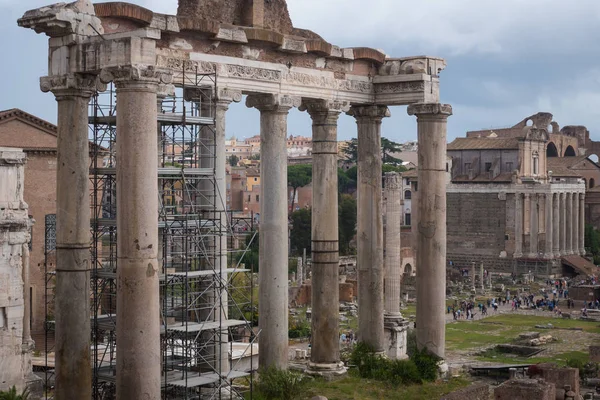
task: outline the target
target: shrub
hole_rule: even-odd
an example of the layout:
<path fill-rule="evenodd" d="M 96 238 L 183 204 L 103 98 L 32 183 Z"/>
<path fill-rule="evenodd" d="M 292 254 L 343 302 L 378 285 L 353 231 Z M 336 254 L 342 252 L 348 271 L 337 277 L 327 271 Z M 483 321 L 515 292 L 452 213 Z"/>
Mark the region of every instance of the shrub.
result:
<path fill-rule="evenodd" d="M 425 348 L 421 350 L 416 349 L 410 359 L 415 363 L 418 370 L 421 378 L 426 381 L 434 381 L 437 379 L 438 371 L 438 363 L 441 359 L 437 356 L 431 353 Z"/>
<path fill-rule="evenodd" d="M 311 332 L 311 327 L 308 321 L 304 320 L 294 320 L 290 318 L 289 320 L 288 335 L 289 338 L 301 338 L 310 336 Z"/>
<path fill-rule="evenodd" d="M 15 386 L 14 386 L 7 391 L 0 391 L 0 400 L 26 400 L 30 399 L 30 394 L 28 390 L 29 389 L 24 389 L 22 393 L 18 394 Z"/>
<path fill-rule="evenodd" d="M 391 361 L 387 360 L 388 364 L 386 371 L 387 375 L 385 380 L 394 385 L 399 385 L 422 384 L 422 379 L 416 364 L 411 360 L 395 360 Z"/>
<path fill-rule="evenodd" d="M 302 393 L 302 387 L 304 386 L 303 375 L 295 372 L 285 370 L 281 370 L 274 367 L 260 370 L 258 380 L 255 385 L 256 390 L 258 395 L 257 398 L 263 398 L 266 400 L 293 400 L 298 398 Z"/>

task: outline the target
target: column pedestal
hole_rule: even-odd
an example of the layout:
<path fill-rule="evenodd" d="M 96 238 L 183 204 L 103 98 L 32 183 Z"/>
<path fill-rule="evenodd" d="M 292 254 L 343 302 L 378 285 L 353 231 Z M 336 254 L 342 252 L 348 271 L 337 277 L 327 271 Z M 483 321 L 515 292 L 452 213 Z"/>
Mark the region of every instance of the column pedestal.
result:
<path fill-rule="evenodd" d="M 407 335 L 409 322 L 401 316 L 392 316 L 384 315 L 384 350 L 387 357 L 391 359 L 408 359 L 407 350 Z"/>
<path fill-rule="evenodd" d="M 259 368 L 273 367 L 286 370 L 288 366 L 288 211 L 287 184 L 287 151 L 286 147 L 287 131 L 287 116 L 291 107 L 300 105 L 300 99 L 292 98 L 288 96 L 261 95 L 247 97 L 246 106 L 256 108 L 260 111 L 261 147 L 261 166 L 259 247 L 259 327 L 261 331 L 259 338 Z"/>
<path fill-rule="evenodd" d="M 355 117 L 358 127 L 358 193 L 357 254 L 359 319 L 358 340 L 370 345 L 376 352 L 384 352 L 383 313 L 384 309 L 383 292 L 384 279 L 383 266 L 383 231 L 382 208 L 382 194 L 381 125 L 382 119 L 390 115 L 388 108 L 384 106 L 353 106 L 349 114 Z"/>
<path fill-rule="evenodd" d="M 445 358 L 446 298 L 446 177 L 446 143 L 447 119 L 452 113 L 452 106 L 443 104 L 413 104 L 408 107 L 408 115 L 417 115 L 418 129 L 419 157 L 418 178 L 419 191 L 418 216 L 418 235 L 416 239 L 419 253 L 416 270 L 417 276 L 417 319 L 416 326 L 417 345 L 420 349 L 425 348 L 441 358 Z"/>

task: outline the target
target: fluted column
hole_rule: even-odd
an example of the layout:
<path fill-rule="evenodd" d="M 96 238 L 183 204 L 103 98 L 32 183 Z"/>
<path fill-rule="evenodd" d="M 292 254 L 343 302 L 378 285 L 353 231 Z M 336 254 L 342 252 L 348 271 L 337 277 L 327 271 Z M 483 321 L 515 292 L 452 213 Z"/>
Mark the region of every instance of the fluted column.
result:
<path fill-rule="evenodd" d="M 524 224 L 523 219 L 523 194 L 518 192 L 515 195 L 515 251 L 512 258 L 519 258 L 523 256 L 523 228 Z"/>
<path fill-rule="evenodd" d="M 553 193 L 553 211 L 552 213 L 553 217 L 552 221 L 553 229 L 552 227 L 553 238 L 553 242 L 552 250 L 555 257 L 560 257 L 560 197 L 560 193 Z"/>
<path fill-rule="evenodd" d="M 358 127 L 358 191 L 357 256 L 359 317 L 358 340 L 370 345 L 375 351 L 380 352 L 384 351 L 383 288 L 384 282 L 383 261 L 382 185 L 381 134 L 382 118 L 390 116 L 389 108 L 383 106 L 353 106 L 348 114 L 355 117 Z"/>
<path fill-rule="evenodd" d="M 408 115 L 417 115 L 418 129 L 419 156 L 418 179 L 419 189 L 418 234 L 416 239 L 418 243 L 417 276 L 417 344 L 419 348 L 425 348 L 440 357 L 445 357 L 445 328 L 446 258 L 446 143 L 447 119 L 452 113 L 452 106 L 444 104 L 413 104 L 408 107 Z"/>
<path fill-rule="evenodd" d="M 159 295 L 158 234 L 158 184 L 157 141 L 154 134 L 157 128 L 157 91 L 159 83 L 170 83 L 171 75 L 150 66 L 126 66 L 102 71 L 101 78 L 105 81 L 114 81 L 117 89 L 117 140 L 116 144 L 117 220 L 117 324 L 116 328 L 117 344 L 117 377 L 116 394 L 119 399 L 145 398 L 152 400 L 161 398 L 160 308 Z"/>
<path fill-rule="evenodd" d="M 288 363 L 288 252 L 287 157 L 286 143 L 287 133 L 287 118 L 289 110 L 294 106 L 300 106 L 300 99 L 287 96 L 268 95 L 248 96 L 246 103 L 247 107 L 255 107 L 260 111 L 261 147 L 261 166 L 259 250 L 259 327 L 261 331 L 259 338 L 259 364 L 261 368 L 275 367 L 281 369 L 287 369 Z"/>
<path fill-rule="evenodd" d="M 586 255 L 585 244 L 585 192 L 581 192 L 579 198 L 579 245 L 578 243 L 579 249 L 579 253 L 582 257 Z"/>
<path fill-rule="evenodd" d="M 572 212 L 572 250 L 573 254 L 580 255 L 579 246 L 579 193 L 575 192 L 572 194 L 573 200 L 572 199 L 573 205 L 571 212 Z"/>
<path fill-rule="evenodd" d="M 386 318 L 396 318 L 401 317 L 400 308 L 401 274 L 402 276 L 401 265 L 401 223 L 402 211 L 400 202 L 401 200 L 401 177 L 395 172 L 385 173 L 386 220 L 385 229 L 385 255 L 384 259 L 385 273 L 385 292 L 384 309 Z"/>
<path fill-rule="evenodd" d="M 349 109 L 348 103 L 318 101 L 307 101 L 301 107 L 307 110 L 312 119 L 313 146 L 312 155 L 313 162 L 312 197 L 312 320 L 312 338 L 311 357 L 308 367 L 308 373 L 325 374 L 342 374 L 346 371 L 340 358 L 339 345 L 339 244 L 338 229 L 337 124 L 340 113 Z"/>
<path fill-rule="evenodd" d="M 538 218 L 539 214 L 538 209 L 538 194 L 532 193 L 530 196 L 530 247 L 529 258 L 538 258 L 538 237 L 539 227 Z"/>
<path fill-rule="evenodd" d="M 55 395 L 57 399 L 89 399 L 92 395 L 90 340 L 90 220 L 91 216 L 89 186 L 88 102 L 97 89 L 97 79 L 95 75 L 70 74 L 70 75 L 47 77 L 41 79 L 41 88 L 43 92 L 53 91 L 58 105 L 58 116 L 56 212 L 56 283 L 55 292 L 56 384 Z"/>
<path fill-rule="evenodd" d="M 565 253 L 569 255 L 573 254 L 573 222 L 572 218 L 573 214 L 572 209 L 573 211 L 573 194 L 569 192 L 570 193 L 566 193 L 566 200 L 565 217 L 566 225 L 566 237 L 565 241 L 566 251 Z"/>
<path fill-rule="evenodd" d="M 566 193 L 562 192 L 560 195 L 560 223 L 561 227 L 560 232 L 560 250 L 561 256 L 567 255 L 566 234 L 567 230 L 566 215 L 567 215 L 566 210 L 567 206 L 566 205 Z"/>
<path fill-rule="evenodd" d="M 553 258 L 553 202 L 552 193 L 547 193 L 544 195 L 546 200 L 545 207 L 545 258 L 549 259 Z"/>

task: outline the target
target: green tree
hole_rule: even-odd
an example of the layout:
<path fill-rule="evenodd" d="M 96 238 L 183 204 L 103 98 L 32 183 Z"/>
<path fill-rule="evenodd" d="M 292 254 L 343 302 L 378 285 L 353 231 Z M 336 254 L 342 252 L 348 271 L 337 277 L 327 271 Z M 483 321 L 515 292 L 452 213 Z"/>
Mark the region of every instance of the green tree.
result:
<path fill-rule="evenodd" d="M 287 172 L 288 182 L 288 186 L 293 188 L 292 198 L 291 199 L 290 212 L 294 212 L 294 203 L 297 191 L 298 188 L 303 187 L 307 185 L 311 182 L 312 178 L 312 164 L 299 164 L 297 165 L 292 165 L 288 166 Z"/>
<path fill-rule="evenodd" d="M 230 165 L 233 166 L 231 167 L 237 166 L 238 162 L 239 162 L 239 158 L 235 155 L 231 155 L 228 160 Z"/>
<path fill-rule="evenodd" d="M 593 227 L 592 225 L 586 224 L 585 227 L 584 237 L 585 245 L 586 250 L 593 256 L 594 262 L 596 265 L 600 264 L 600 232 Z"/>
<path fill-rule="evenodd" d="M 344 155 L 345 155 L 347 160 L 356 163 L 358 160 L 358 139 L 356 138 L 352 138 L 348 143 L 348 144 L 343 150 Z"/>
<path fill-rule="evenodd" d="M 260 160 L 260 153 L 256 153 L 258 154 L 254 154 L 249 157 L 250 160 Z"/>
<path fill-rule="evenodd" d="M 292 225 L 291 236 L 291 249 L 293 254 L 298 255 L 302 254 L 304 247 L 309 255 L 311 251 L 311 222 L 312 214 L 311 209 L 301 209 L 291 214 Z"/>
<path fill-rule="evenodd" d="M 356 189 L 356 180 L 349 177 L 347 173 L 343 169 L 339 168 L 338 171 L 338 192 L 341 193 L 349 193 L 352 189 Z"/>
<path fill-rule="evenodd" d="M 350 242 L 356 233 L 357 213 L 357 204 L 355 199 L 351 195 L 345 194 L 341 194 L 339 197 L 338 212 L 339 240 L 340 254 L 345 255 L 350 254 Z"/>
<path fill-rule="evenodd" d="M 381 144 L 382 160 L 384 164 L 388 164 L 397 165 L 403 162 L 402 160 L 391 155 L 393 153 L 397 153 L 402 151 L 399 143 L 394 142 L 386 138 L 382 137 L 381 140 Z"/>
<path fill-rule="evenodd" d="M 20 395 L 17 391 L 16 387 L 12 386 L 8 391 L 0 391 L 0 400 L 26 400 L 30 399 L 30 393 L 28 389 L 24 389 L 22 393 Z"/>
<path fill-rule="evenodd" d="M 257 272 L 259 267 L 259 235 L 257 231 L 253 230 L 254 231 L 250 231 L 246 237 L 244 251 L 238 252 L 235 258 L 236 263 L 245 263 L 246 268 L 250 269 L 254 272 Z"/>
<path fill-rule="evenodd" d="M 400 173 L 404 172 L 408 170 L 407 168 L 401 165 L 387 164 L 382 164 L 382 176 L 387 172 L 396 172 Z"/>

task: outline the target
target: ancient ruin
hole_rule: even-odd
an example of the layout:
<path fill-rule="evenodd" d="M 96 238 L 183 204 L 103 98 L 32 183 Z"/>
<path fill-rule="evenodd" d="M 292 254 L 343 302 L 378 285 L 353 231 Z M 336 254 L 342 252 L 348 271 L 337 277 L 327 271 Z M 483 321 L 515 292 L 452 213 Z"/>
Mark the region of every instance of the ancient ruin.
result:
<path fill-rule="evenodd" d="M 246 94 L 246 105 L 260 110 L 261 134 L 261 182 L 259 366 L 288 367 L 287 252 L 287 195 L 285 149 L 288 111 L 295 106 L 309 113 L 313 121 L 315 175 L 313 182 L 313 266 L 312 270 L 313 344 L 308 373 L 343 374 L 338 347 L 338 296 L 337 173 L 335 162 L 338 114 L 345 112 L 355 117 L 358 127 L 358 262 L 359 338 L 381 353 L 385 350 L 384 319 L 384 277 L 381 164 L 380 147 L 382 118 L 390 117 L 389 105 L 409 105 L 408 113 L 417 117 L 419 142 L 418 233 L 417 241 L 418 322 L 418 345 L 444 357 L 446 170 L 446 120 L 453 112 L 449 105 L 439 104 L 439 73 L 446 67 L 443 59 L 427 56 L 392 58 L 373 48 L 339 48 L 312 32 L 292 27 L 284 1 L 180 1 L 178 16 L 162 15 L 126 2 L 93 4 L 86 0 L 68 4 L 60 3 L 26 12 L 18 24 L 49 36 L 49 71 L 40 81 L 42 91 L 54 93 L 58 104 L 58 140 L 56 315 L 56 398 L 91 398 L 92 372 L 88 367 L 91 358 L 89 342 L 90 332 L 90 218 L 88 130 L 88 105 L 90 98 L 110 85 L 116 86 L 116 112 L 105 121 L 118 131 L 112 169 L 101 173 L 116 175 L 116 214 L 113 223 L 117 230 L 118 266 L 106 272 L 118 281 L 116 315 L 116 376 L 105 377 L 107 386 L 114 384 L 117 398 L 161 398 L 161 384 L 192 389 L 217 382 L 230 382 L 236 375 L 218 361 L 208 382 L 203 375 L 176 383 L 161 375 L 161 336 L 167 328 L 161 328 L 159 285 L 163 273 L 159 260 L 159 205 L 157 201 L 158 147 L 155 133 L 164 120 L 215 125 L 214 163 L 209 165 L 219 192 L 224 193 L 225 113 L 230 103 L 241 101 Z M 193 117 L 157 112 L 157 102 L 170 98 L 169 93 L 184 89 L 183 96 L 195 102 L 201 113 Z M 215 86 L 186 82 L 188 76 L 215 76 Z M 216 259 L 226 253 L 226 241 L 214 239 Z M 222 292 L 213 295 L 213 304 L 226 301 Z M 217 282 L 228 281 L 227 272 L 219 272 Z M 225 311 L 217 307 L 215 313 L 226 321 Z M 223 222 L 208 211 L 214 224 Z M 217 337 L 226 333 L 227 328 L 218 328 Z"/>
<path fill-rule="evenodd" d="M 17 149 L 1 147 L 0 152 L 0 390 L 6 390 L 15 385 L 21 390 L 33 380 L 32 375 L 31 357 L 33 348 L 30 332 L 29 294 L 22 289 L 29 284 L 29 247 L 30 237 L 29 230 L 31 222 L 28 216 L 28 207 L 23 198 L 25 153 Z"/>

